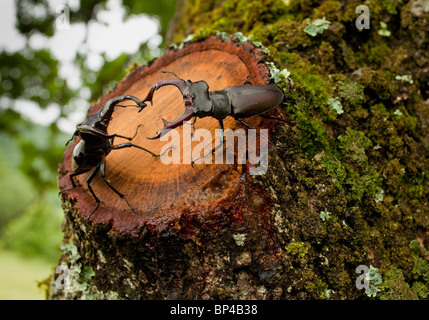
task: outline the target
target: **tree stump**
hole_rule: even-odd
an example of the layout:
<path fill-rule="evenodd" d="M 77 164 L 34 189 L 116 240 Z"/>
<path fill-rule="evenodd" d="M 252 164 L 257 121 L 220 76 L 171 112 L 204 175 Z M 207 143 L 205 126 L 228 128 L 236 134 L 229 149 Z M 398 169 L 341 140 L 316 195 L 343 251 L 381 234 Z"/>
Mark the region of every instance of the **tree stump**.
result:
<path fill-rule="evenodd" d="M 273 279 L 281 266 L 275 232 L 271 229 L 270 192 L 257 184 L 249 174 L 250 164 L 183 164 L 184 149 L 195 146 L 200 141 L 194 141 L 190 147 L 182 138 L 181 164 L 164 165 L 160 160 L 141 150 L 134 148 L 114 150 L 107 156 L 106 177 L 116 189 L 125 194 L 131 205 L 137 208 L 135 213 L 97 176 L 91 185 L 101 201 L 99 208 L 91 216 L 95 203 L 85 183 L 89 173 L 76 177 L 77 187 L 73 189 L 69 176 L 74 145 L 69 146 L 64 155 L 64 162 L 59 169 L 60 175 L 59 182 L 65 214 L 64 229 L 66 242 L 61 262 L 73 271 L 75 282 L 81 283 L 72 290 L 61 290 L 51 286 L 50 298 L 55 299 L 91 297 L 99 298 L 114 297 L 134 299 L 151 299 L 274 298 L 281 295 L 281 288 L 276 288 Z M 211 37 L 204 41 L 186 44 L 181 50 L 171 50 L 148 65 L 134 69 L 108 94 L 90 107 L 89 114 L 96 112 L 112 97 L 127 94 L 143 99 L 153 84 L 160 80 L 174 77 L 159 71 L 172 71 L 182 79 L 206 80 L 211 90 L 219 90 L 232 85 L 241 85 L 246 77 L 254 84 L 265 84 L 269 82 L 269 72 L 264 62 L 265 54 L 249 42 L 243 43 Z M 184 104 L 180 92 L 172 85 L 155 92 L 152 106 L 148 105 L 140 114 L 136 108 L 116 108 L 108 132 L 131 137 L 138 125 L 143 124 L 132 142 L 159 154 L 166 142 L 145 139 L 163 128 L 161 119 L 174 120 L 184 112 Z M 210 130 L 214 141 L 218 122 L 212 118 L 197 119 L 196 127 Z M 267 128 L 276 125 L 271 121 L 251 119 L 247 122 L 255 127 Z M 229 116 L 224 122 L 225 129 L 243 127 Z M 187 129 L 185 124 L 179 131 L 182 136 Z M 85 277 L 82 270 L 88 271 L 91 277 Z M 115 143 L 123 142 L 118 138 Z"/>

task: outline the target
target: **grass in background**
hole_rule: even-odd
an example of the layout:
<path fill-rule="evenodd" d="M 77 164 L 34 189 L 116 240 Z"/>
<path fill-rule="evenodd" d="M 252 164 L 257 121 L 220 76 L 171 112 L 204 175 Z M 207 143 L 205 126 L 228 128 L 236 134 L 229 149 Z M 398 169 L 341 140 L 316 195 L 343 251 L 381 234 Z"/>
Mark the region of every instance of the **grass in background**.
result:
<path fill-rule="evenodd" d="M 42 281 L 51 275 L 52 275 L 54 266 L 44 259 L 36 258 L 25 258 L 15 252 L 3 250 L 0 253 L 0 300 L 41 300 L 45 299 L 45 291 L 37 286 L 38 282 Z"/>
<path fill-rule="evenodd" d="M 19 166 L 23 157 L 18 147 L 9 139 L 5 139 L 5 135 L 0 134 L 0 142 L 4 142 L 0 147 L 0 293 L 0 300 L 46 299 L 44 290 L 38 288 L 37 283 L 53 274 L 53 270 L 60 256 L 60 246 L 62 237 L 61 224 L 63 218 L 58 191 L 55 187 L 39 188 L 28 175 L 24 174 Z"/>

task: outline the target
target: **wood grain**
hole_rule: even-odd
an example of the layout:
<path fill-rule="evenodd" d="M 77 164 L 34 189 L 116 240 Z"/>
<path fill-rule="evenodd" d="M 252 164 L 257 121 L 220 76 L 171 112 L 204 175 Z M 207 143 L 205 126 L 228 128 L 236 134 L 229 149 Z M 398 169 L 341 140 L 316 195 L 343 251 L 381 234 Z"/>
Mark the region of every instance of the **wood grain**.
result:
<path fill-rule="evenodd" d="M 185 212 L 197 208 L 200 215 L 212 213 L 238 200 L 242 187 L 241 174 L 247 170 L 248 165 L 204 164 L 183 164 L 183 149 L 181 151 L 181 164 L 163 164 L 161 160 L 135 147 L 118 150 L 114 150 L 107 156 L 106 177 L 120 192 L 124 193 L 132 206 L 137 208 L 137 214 L 132 213 L 124 201 L 119 197 L 98 177 L 94 179 L 91 185 L 101 201 L 100 206 L 90 219 L 97 223 L 110 223 L 117 232 L 138 232 L 143 225 L 151 225 L 155 228 L 164 228 L 172 221 L 179 218 Z M 147 66 L 137 68 L 119 83 L 113 92 L 102 97 L 99 102 L 92 105 L 88 114 L 94 113 L 109 99 L 118 95 L 128 94 L 143 99 L 153 84 L 160 80 L 174 77 L 170 74 L 162 74 L 161 70 L 174 72 L 181 78 L 194 81 L 205 80 L 209 85 L 210 90 L 218 90 L 233 85 L 240 85 L 249 74 L 248 80 L 256 84 L 268 83 L 268 71 L 266 65 L 260 61 L 264 56 L 261 50 L 248 43 L 236 43 L 230 40 L 225 42 L 213 36 L 205 41 L 189 44 L 180 50 L 171 50 Z M 180 116 L 184 111 L 184 104 L 179 90 L 173 86 L 166 86 L 155 92 L 152 107 L 150 104 L 139 114 L 136 108 L 116 108 L 107 132 L 131 137 L 139 124 L 143 124 L 132 142 L 158 154 L 167 143 L 158 140 L 149 140 L 145 138 L 155 135 L 163 126 L 161 118 L 171 121 Z M 77 177 L 79 184 L 76 188 L 72 188 L 68 175 L 71 171 L 70 160 L 74 144 L 69 146 L 64 155 L 64 162 L 60 167 L 59 184 L 63 197 L 72 202 L 82 218 L 88 217 L 95 205 L 95 201 L 90 194 L 86 182 L 89 173 Z M 212 118 L 197 119 L 195 127 L 209 129 L 214 140 L 218 122 Z M 227 117 L 224 122 L 225 128 L 236 128 L 240 125 L 232 117 Z M 181 138 L 181 148 L 188 148 L 190 144 L 183 143 L 183 128 L 178 128 Z M 260 120 L 250 119 L 249 123 L 257 127 Z M 115 144 L 127 141 L 117 138 Z M 200 142 L 196 141 L 191 144 L 191 149 Z"/>

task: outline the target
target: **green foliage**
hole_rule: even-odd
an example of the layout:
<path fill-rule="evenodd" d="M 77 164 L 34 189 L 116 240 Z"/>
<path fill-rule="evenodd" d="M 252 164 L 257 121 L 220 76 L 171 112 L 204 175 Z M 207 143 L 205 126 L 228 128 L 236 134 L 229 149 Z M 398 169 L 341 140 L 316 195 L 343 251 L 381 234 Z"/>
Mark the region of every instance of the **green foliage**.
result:
<path fill-rule="evenodd" d="M 39 50 L 34 50 L 28 46 L 21 52 L 10 53 L 6 52 L 0 52 L 0 64 L 2 67 L 0 73 L 2 84 L 0 87 L 0 95 L 5 96 L 11 99 L 24 99 L 36 102 L 39 106 L 43 108 L 54 102 L 60 104 L 67 104 L 74 92 L 64 85 L 64 80 L 58 76 L 58 61 L 54 58 L 50 52 L 45 49 Z M 5 108 L 11 106 L 1 106 Z"/>
<path fill-rule="evenodd" d="M 412 76 L 410 75 L 397 75 L 396 74 L 395 79 L 400 81 L 410 83 L 408 84 L 413 84 Z"/>
<path fill-rule="evenodd" d="M 43 259 L 31 259 L 27 257 L 23 257 L 19 254 L 11 251 L 0 250 L 0 300 L 42 300 L 46 299 L 44 292 L 36 284 L 42 279 L 46 278 L 52 271 L 52 261 L 50 262 Z"/>
<path fill-rule="evenodd" d="M 62 235 L 60 228 L 62 217 L 59 207 L 59 200 L 57 196 L 57 192 L 54 191 L 34 201 L 26 210 L 23 214 L 8 224 L 3 237 L 5 247 L 20 253 L 25 256 L 30 257 L 42 257 L 54 263 L 58 258 L 58 251 L 53 249 L 58 247 L 61 241 Z"/>
<path fill-rule="evenodd" d="M 104 66 L 100 70 L 96 72 L 89 70 L 82 69 L 84 73 L 83 76 L 83 84 L 91 88 L 91 101 L 96 101 L 104 94 L 109 90 L 113 89 L 117 81 L 121 79 L 125 76 L 127 67 L 131 62 L 130 57 L 124 53 L 117 58 L 111 61 L 105 60 Z M 78 60 L 83 66 L 86 57 L 80 55 Z"/>
<path fill-rule="evenodd" d="M 67 139 L 68 135 L 59 131 L 59 129 L 54 125 L 47 127 L 35 124 L 28 120 L 24 119 L 12 109 L 0 110 L 0 123 L 1 127 L 0 134 L 5 140 L 14 145 L 14 150 L 19 157 L 13 162 L 14 167 L 19 168 L 33 184 L 36 189 L 42 191 L 56 187 L 56 169 L 64 151 L 64 143 Z M 4 149 L 0 145 L 0 150 Z"/>
<path fill-rule="evenodd" d="M 2 207 L 0 217 L 0 238 L 3 233 L 3 231 L 7 224 L 14 218 L 22 214 L 31 201 L 35 196 L 35 192 L 27 177 L 17 168 L 15 168 L 4 159 L 4 154 L 8 154 L 12 155 L 13 149 L 11 152 L 7 152 L 0 154 L 0 202 Z M 9 138 L 3 134 L 0 137 L 0 145 L 5 138 Z M 8 148 L 1 148 L 4 150 L 11 150 Z"/>
<path fill-rule="evenodd" d="M 21 33 L 29 35 L 30 34 L 37 31 L 46 34 L 44 35 L 52 36 L 54 33 L 54 24 L 55 16 L 51 11 L 49 7 L 49 2 L 46 0 L 16 0 L 16 6 L 17 28 Z"/>
<path fill-rule="evenodd" d="M 127 15 L 138 14 L 146 14 L 156 16 L 159 20 L 161 27 L 161 33 L 164 38 L 168 28 L 169 22 L 173 17 L 176 7 L 176 0 L 167 0 L 147 1 L 123 0 L 122 2 L 127 11 Z"/>

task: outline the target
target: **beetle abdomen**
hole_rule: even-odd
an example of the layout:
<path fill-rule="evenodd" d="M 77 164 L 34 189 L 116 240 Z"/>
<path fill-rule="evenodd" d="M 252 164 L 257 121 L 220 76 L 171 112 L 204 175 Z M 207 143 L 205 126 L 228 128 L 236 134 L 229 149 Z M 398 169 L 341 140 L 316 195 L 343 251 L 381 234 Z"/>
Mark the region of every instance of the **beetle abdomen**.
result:
<path fill-rule="evenodd" d="M 231 86 L 224 89 L 229 95 L 231 99 L 232 111 L 232 116 L 239 118 L 244 118 L 256 115 L 261 114 L 274 108 L 280 104 L 283 101 L 284 97 L 283 91 L 273 85 L 241 85 L 239 86 Z"/>

